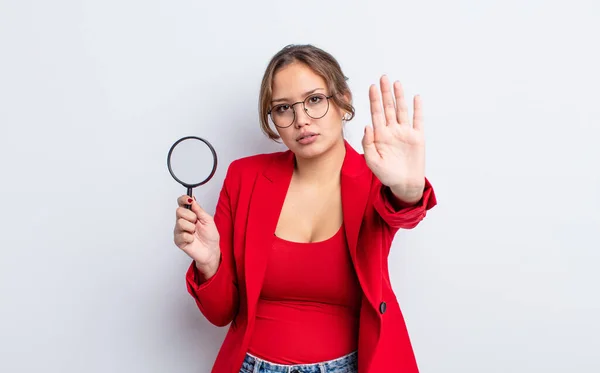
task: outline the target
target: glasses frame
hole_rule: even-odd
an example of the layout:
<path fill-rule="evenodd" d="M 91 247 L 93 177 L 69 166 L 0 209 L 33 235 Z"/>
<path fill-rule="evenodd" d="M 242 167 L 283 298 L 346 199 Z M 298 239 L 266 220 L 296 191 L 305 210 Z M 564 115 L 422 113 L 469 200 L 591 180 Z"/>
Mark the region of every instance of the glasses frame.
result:
<path fill-rule="evenodd" d="M 273 108 L 269 109 L 268 114 L 271 118 L 271 120 L 276 127 L 281 128 L 287 128 L 291 126 L 295 123 L 296 118 L 296 114 L 295 105 L 302 103 L 303 109 L 308 116 L 313 119 L 319 119 L 324 117 L 328 112 L 330 107 L 329 100 L 334 96 L 332 95 L 328 96 L 324 94 L 320 93 L 314 93 L 307 96 L 304 100 L 296 102 L 292 104 L 289 104 L 292 109 L 293 114 L 293 118 L 290 124 L 286 126 L 278 126 L 273 118 L 272 113 Z M 305 104 L 306 100 L 312 97 L 317 96 L 315 95 L 320 95 L 324 96 L 327 101 L 327 108 L 325 112 L 322 116 L 318 117 L 314 117 L 309 114 Z M 277 105 L 282 105 L 281 103 Z"/>

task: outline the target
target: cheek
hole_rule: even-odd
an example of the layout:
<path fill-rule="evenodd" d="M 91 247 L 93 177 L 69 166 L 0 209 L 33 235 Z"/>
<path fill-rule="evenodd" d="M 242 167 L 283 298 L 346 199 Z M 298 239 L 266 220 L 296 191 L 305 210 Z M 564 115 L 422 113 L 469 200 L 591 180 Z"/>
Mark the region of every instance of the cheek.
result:
<path fill-rule="evenodd" d="M 338 120 L 337 118 L 332 118 L 327 124 L 326 129 L 327 127 L 327 132 L 335 134 L 342 132 L 343 126 L 341 119 Z"/>
<path fill-rule="evenodd" d="M 293 137 L 293 131 L 279 130 L 277 131 L 279 135 L 283 144 L 287 146 L 289 149 L 289 147 L 294 145 L 295 141 Z"/>
<path fill-rule="evenodd" d="M 342 116 L 332 108 L 330 108 L 330 112 L 328 114 L 324 119 L 326 118 L 327 119 L 326 126 L 329 131 L 336 132 L 336 133 L 342 131 L 343 125 Z"/>
<path fill-rule="evenodd" d="M 273 127 L 283 141 L 284 140 L 286 139 L 286 136 L 290 136 L 286 133 L 290 131 L 283 130 L 275 126 L 273 126 Z"/>

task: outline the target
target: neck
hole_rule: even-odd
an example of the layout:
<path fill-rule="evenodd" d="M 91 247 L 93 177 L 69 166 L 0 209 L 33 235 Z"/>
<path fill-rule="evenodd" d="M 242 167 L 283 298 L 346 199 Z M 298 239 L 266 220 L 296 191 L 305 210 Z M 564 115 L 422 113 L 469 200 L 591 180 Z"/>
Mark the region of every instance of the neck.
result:
<path fill-rule="evenodd" d="M 305 159 L 296 157 L 296 167 L 294 171 L 299 180 L 310 183 L 325 183 L 332 180 L 332 177 L 339 181 L 339 177 L 346 152 L 344 141 L 342 139 L 326 152 L 318 157 L 309 159 Z"/>

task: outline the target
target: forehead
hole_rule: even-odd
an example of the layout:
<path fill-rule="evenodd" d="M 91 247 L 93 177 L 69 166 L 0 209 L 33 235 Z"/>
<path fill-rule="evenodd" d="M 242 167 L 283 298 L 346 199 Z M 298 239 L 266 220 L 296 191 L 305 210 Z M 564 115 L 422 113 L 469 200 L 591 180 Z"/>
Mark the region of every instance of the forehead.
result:
<path fill-rule="evenodd" d="M 295 62 L 281 69 L 274 75 L 272 83 L 272 95 L 273 99 L 284 98 L 291 99 L 300 98 L 305 92 L 319 88 L 327 88 L 326 82 L 323 78 L 314 72 L 311 68 L 304 64 Z"/>

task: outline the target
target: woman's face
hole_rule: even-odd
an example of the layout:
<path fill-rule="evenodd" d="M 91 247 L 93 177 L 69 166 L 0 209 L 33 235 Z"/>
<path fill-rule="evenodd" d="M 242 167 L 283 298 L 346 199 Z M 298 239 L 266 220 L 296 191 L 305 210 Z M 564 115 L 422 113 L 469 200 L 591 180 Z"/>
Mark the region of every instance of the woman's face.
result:
<path fill-rule="evenodd" d="M 337 107 L 331 99 L 327 100 L 323 96 L 330 96 L 325 80 L 306 65 L 299 63 L 293 63 L 281 69 L 274 75 L 272 85 L 272 99 L 271 106 L 273 119 L 278 120 L 280 125 L 294 121 L 291 125 L 285 128 L 275 127 L 283 142 L 297 157 L 306 158 L 314 158 L 326 152 L 343 139 L 342 130 L 342 110 Z M 301 101 L 305 101 L 307 113 L 302 105 Z M 314 118 L 321 116 L 325 109 L 326 115 L 318 119 Z M 292 113 L 292 109 L 295 113 L 295 119 Z M 284 120 L 289 117 L 289 121 Z"/>

